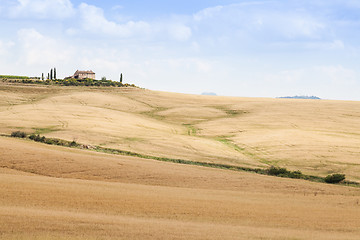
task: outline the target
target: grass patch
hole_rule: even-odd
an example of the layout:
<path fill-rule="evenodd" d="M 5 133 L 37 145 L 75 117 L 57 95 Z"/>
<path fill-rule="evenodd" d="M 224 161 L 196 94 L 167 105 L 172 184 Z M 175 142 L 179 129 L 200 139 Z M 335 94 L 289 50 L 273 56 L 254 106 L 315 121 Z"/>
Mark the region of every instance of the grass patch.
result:
<path fill-rule="evenodd" d="M 194 125 L 188 124 L 183 124 L 186 128 L 187 126 L 187 135 L 192 136 L 196 136 L 197 134 L 198 129 L 193 126 Z"/>
<path fill-rule="evenodd" d="M 141 141 L 144 139 L 133 137 L 127 137 L 123 139 L 126 141 Z"/>
<path fill-rule="evenodd" d="M 235 110 L 227 109 L 225 110 L 224 110 L 226 114 L 232 116 L 236 116 L 244 113 L 247 113 L 241 110 Z"/>
<path fill-rule="evenodd" d="M 239 152 L 243 152 L 242 153 L 246 150 L 243 148 L 242 148 L 235 144 L 230 140 L 224 137 L 220 137 L 216 138 L 216 140 L 222 143 L 235 150 Z"/>
<path fill-rule="evenodd" d="M 153 110 L 139 113 L 147 116 L 151 118 L 153 118 L 157 120 L 164 120 L 165 118 L 165 116 L 159 115 L 156 113 L 167 110 L 168 108 L 161 107 L 157 107 Z M 150 106 L 151 107 L 153 108 L 154 107 Z"/>
<path fill-rule="evenodd" d="M 218 106 L 209 106 L 225 112 L 228 116 L 229 117 L 235 117 L 239 115 L 248 113 L 247 111 L 243 110 L 234 109 L 230 109 L 226 106 L 220 106 L 216 105 Z"/>
<path fill-rule="evenodd" d="M 30 79 L 30 78 L 26 76 L 22 76 L 8 75 L 0 75 L 0 79 Z"/>
<path fill-rule="evenodd" d="M 56 126 L 49 126 L 51 127 L 43 128 L 33 128 L 34 131 L 35 129 L 35 134 L 44 134 L 54 132 L 60 130 L 56 128 L 58 127 Z"/>

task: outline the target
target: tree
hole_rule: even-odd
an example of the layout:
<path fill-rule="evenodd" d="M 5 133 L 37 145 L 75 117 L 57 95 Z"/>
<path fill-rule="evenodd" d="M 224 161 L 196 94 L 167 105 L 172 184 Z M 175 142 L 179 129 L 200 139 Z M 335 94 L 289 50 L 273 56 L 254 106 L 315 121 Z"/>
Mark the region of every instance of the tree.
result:
<path fill-rule="evenodd" d="M 50 78 L 50 74 L 48 73 L 47 78 L 49 81 Z"/>
<path fill-rule="evenodd" d="M 50 80 L 54 79 L 53 78 L 53 69 L 51 69 L 50 74 Z"/>
<path fill-rule="evenodd" d="M 42 80 L 44 80 L 44 73 L 42 73 Z"/>
<path fill-rule="evenodd" d="M 101 79 L 102 81 L 106 81 L 106 77 L 104 75 Z"/>
<path fill-rule="evenodd" d="M 120 83 L 122 83 L 123 77 L 122 72 L 120 75 Z"/>
<path fill-rule="evenodd" d="M 56 68 L 54 68 L 54 80 L 58 79 L 56 77 Z"/>
<path fill-rule="evenodd" d="M 326 183 L 338 183 L 344 180 L 345 180 L 345 174 L 334 174 L 326 176 L 324 180 L 325 180 Z"/>

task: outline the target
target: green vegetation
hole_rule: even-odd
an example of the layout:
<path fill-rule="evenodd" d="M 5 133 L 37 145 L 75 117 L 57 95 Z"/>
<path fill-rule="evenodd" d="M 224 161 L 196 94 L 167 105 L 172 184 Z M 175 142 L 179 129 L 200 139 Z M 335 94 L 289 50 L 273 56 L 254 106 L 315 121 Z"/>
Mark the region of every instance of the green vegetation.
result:
<path fill-rule="evenodd" d="M 44 134 L 57 131 L 57 129 L 58 131 L 57 126 L 49 126 L 51 127 L 43 128 L 32 128 L 35 130 L 35 134 Z"/>
<path fill-rule="evenodd" d="M 0 79 L 30 79 L 30 77 L 25 76 L 21 76 L 7 75 L 0 75 Z"/>
<path fill-rule="evenodd" d="M 324 180 L 325 180 L 326 183 L 338 183 L 345 180 L 345 174 L 334 174 L 326 176 Z"/>
<path fill-rule="evenodd" d="M 188 128 L 187 133 L 189 136 L 196 136 L 197 132 L 197 127 L 196 129 L 193 125 L 189 124 L 182 124 Z"/>
<path fill-rule="evenodd" d="M 244 113 L 243 111 L 239 110 L 226 109 L 225 111 L 226 113 L 227 114 L 231 116 L 236 116 L 241 114 Z"/>
<path fill-rule="evenodd" d="M 304 179 L 305 176 L 303 175 L 301 171 L 290 171 L 285 168 L 278 167 L 272 166 L 267 170 L 267 172 L 268 174 L 274 176 L 285 177 L 289 178 Z"/>
<path fill-rule="evenodd" d="M 56 79 L 56 68 L 51 69 L 47 76 L 47 80 L 44 80 L 44 74 L 42 74 L 42 77 L 34 77 L 20 76 L 4 75 L 0 75 L 0 79 L 4 81 L 15 83 L 35 84 L 50 85 L 75 86 L 95 86 L 118 87 L 136 87 L 134 84 L 122 83 L 122 75 L 120 82 L 108 80 L 104 77 L 100 80 L 88 79 L 90 78 L 84 79 L 76 79 L 72 78 L 62 79 Z"/>
<path fill-rule="evenodd" d="M 303 174 L 301 171 L 290 171 L 285 168 L 278 167 L 272 166 L 267 169 L 244 167 L 225 164 L 214 163 L 206 162 L 201 162 L 188 160 L 168 158 L 166 157 L 158 157 L 134 152 L 102 147 L 100 146 L 89 146 L 80 144 L 75 141 L 70 141 L 54 138 L 47 138 L 38 134 L 31 134 L 28 138 L 33 141 L 40 142 L 52 145 L 57 145 L 67 147 L 73 147 L 83 149 L 88 149 L 100 152 L 119 155 L 132 156 L 147 159 L 149 159 L 166 162 L 170 162 L 180 164 L 194 165 L 198 166 L 215 168 L 224 169 L 235 171 L 242 171 L 251 172 L 259 174 L 286 178 L 290 178 L 301 179 L 316 182 L 329 183 L 336 184 L 340 184 L 349 186 L 360 187 L 360 183 L 351 181 L 345 181 L 345 174 L 333 174 L 326 177 L 322 177 Z M 27 134 L 20 131 L 16 131 L 11 134 L 11 137 L 26 138 Z"/>
<path fill-rule="evenodd" d="M 28 135 L 24 132 L 20 131 L 15 131 L 11 133 L 11 137 L 24 138 L 28 137 L 26 136 Z"/>
<path fill-rule="evenodd" d="M 137 87 L 133 84 L 122 84 L 122 83 L 110 80 L 104 80 L 82 79 L 72 79 L 74 78 L 60 80 L 62 79 L 52 79 L 54 80 L 48 79 L 43 81 L 38 79 L 33 78 L 23 79 L 14 78 L 13 80 L 6 80 L 9 82 L 18 83 L 33 84 L 52 85 L 73 86 L 105 86 L 110 87 L 108 86 L 117 87 Z"/>
<path fill-rule="evenodd" d="M 33 140 L 33 141 L 45 143 L 51 145 L 56 145 L 68 147 L 79 147 L 80 145 L 73 140 L 72 142 L 60 139 L 54 138 L 46 138 L 45 136 L 41 136 L 38 134 L 31 134 L 29 137 L 29 139 Z"/>
<path fill-rule="evenodd" d="M 221 136 L 217 138 L 216 139 L 216 140 L 239 152 L 241 152 L 245 154 L 247 154 L 243 151 L 246 149 L 240 147 L 232 142 L 232 141 L 227 138 L 232 136 Z"/>
<path fill-rule="evenodd" d="M 130 86 L 130 85 L 127 84 L 122 84 L 119 82 L 104 79 L 100 80 L 95 80 L 87 78 L 88 79 L 77 79 L 71 78 L 69 79 L 59 80 L 51 81 L 50 83 L 52 84 L 70 86 L 111 86 L 115 87 Z M 131 85 L 132 86 L 134 86 L 135 85 Z"/>

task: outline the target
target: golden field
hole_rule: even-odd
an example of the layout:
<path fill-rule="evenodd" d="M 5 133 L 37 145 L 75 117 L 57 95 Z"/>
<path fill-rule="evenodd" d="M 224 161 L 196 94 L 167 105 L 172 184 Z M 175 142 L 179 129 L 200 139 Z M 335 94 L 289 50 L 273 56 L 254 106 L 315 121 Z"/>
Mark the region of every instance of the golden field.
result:
<path fill-rule="evenodd" d="M 47 145 L 23 139 L 0 137 L 0 239 L 360 239 L 360 188 L 355 188 L 265 176 L 249 173 L 162 162 L 134 157 L 113 155 L 84 150 Z M 11 85 L 0 84 L 0 134 L 8 134 L 16 130 L 69 140 L 75 140 L 81 144 L 96 145 L 156 156 L 264 168 L 275 165 L 320 176 L 335 172 L 345 173 L 349 180 L 360 180 L 359 155 L 360 131 L 358 127 L 360 116 L 360 102 L 343 101 L 246 98 L 204 96 L 169 93 L 130 88 L 97 88 Z"/>

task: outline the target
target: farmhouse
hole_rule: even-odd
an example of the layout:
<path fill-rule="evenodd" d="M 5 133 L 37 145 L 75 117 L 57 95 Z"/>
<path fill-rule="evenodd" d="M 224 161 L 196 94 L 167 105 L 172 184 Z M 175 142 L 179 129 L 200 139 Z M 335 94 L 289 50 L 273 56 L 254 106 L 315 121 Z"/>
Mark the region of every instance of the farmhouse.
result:
<path fill-rule="evenodd" d="M 67 77 L 68 78 L 80 79 L 84 79 L 88 78 L 91 79 L 95 79 L 95 74 L 92 70 L 82 71 L 77 70 L 74 74 L 73 76 Z"/>

